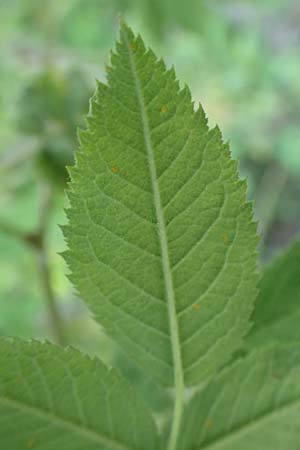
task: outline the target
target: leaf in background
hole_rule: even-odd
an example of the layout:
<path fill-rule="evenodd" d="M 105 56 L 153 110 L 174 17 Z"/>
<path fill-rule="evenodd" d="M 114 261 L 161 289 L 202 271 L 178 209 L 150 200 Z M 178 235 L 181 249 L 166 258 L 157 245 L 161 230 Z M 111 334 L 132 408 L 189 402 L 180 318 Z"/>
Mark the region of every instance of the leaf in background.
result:
<path fill-rule="evenodd" d="M 81 121 L 83 110 L 87 105 L 90 91 L 87 81 L 81 72 L 75 69 L 61 70 L 47 68 L 32 78 L 22 91 L 18 106 L 17 126 L 20 132 L 30 136 L 34 136 L 38 146 L 38 153 L 35 157 L 42 175 L 52 181 L 55 186 L 66 181 L 67 175 L 65 166 L 73 163 L 73 152 L 76 145 L 76 127 Z"/>
<path fill-rule="evenodd" d="M 299 448 L 300 410 L 300 351 L 299 346 L 290 345 L 256 352 L 249 357 L 237 363 L 229 368 L 192 400 L 187 407 L 183 422 L 183 432 L 181 433 L 178 448 L 182 450 L 265 450 L 269 449 L 276 450 L 288 449 L 295 450 Z"/>
<path fill-rule="evenodd" d="M 290 124 L 285 124 L 284 129 L 280 129 L 277 131 L 276 142 L 274 146 L 274 154 L 275 158 L 279 161 L 280 165 L 296 176 L 299 174 L 300 166 L 299 143 L 300 145 L 300 133 L 298 124 L 293 124 L 293 122 Z"/>
<path fill-rule="evenodd" d="M 249 319 L 256 294 L 256 225 L 252 220 L 252 207 L 245 201 L 246 183 L 238 180 L 237 163 L 231 160 L 228 146 L 223 143 L 218 129 L 209 130 L 201 106 L 195 113 L 188 88 L 180 89 L 173 70 L 166 70 L 163 62 L 157 59 L 151 50 L 146 50 L 141 37 L 135 37 L 127 26 L 122 22 L 121 40 L 111 58 L 112 67 L 108 69 L 108 85 L 98 83 L 98 89 L 92 100 L 87 130 L 81 133 L 81 148 L 77 155 L 77 164 L 71 171 L 72 183 L 69 195 L 71 207 L 68 211 L 69 224 L 64 231 L 69 248 L 66 259 L 72 272 L 72 280 L 96 318 L 106 330 L 131 357 L 160 383 L 167 386 L 174 385 L 182 391 L 184 385 L 197 384 L 224 363 L 239 346 L 249 327 Z"/>
<path fill-rule="evenodd" d="M 160 447 L 154 423 L 146 407 L 133 390 L 114 370 L 109 370 L 97 359 L 93 360 L 70 348 L 65 350 L 46 343 L 26 342 L 16 339 L 1 339 L 0 344 L 0 443 L 2 449 L 17 450 L 35 448 L 39 450 L 51 450 L 55 449 L 70 450 L 138 450 L 143 449 L 156 450 Z"/>
<path fill-rule="evenodd" d="M 300 245 L 298 241 L 290 247 L 290 249 L 281 255 L 271 264 L 264 270 L 260 286 L 260 291 L 252 318 L 254 324 L 248 337 L 247 342 L 254 346 L 263 345 L 277 341 L 300 341 L 300 330 L 299 326 L 300 320 Z"/>

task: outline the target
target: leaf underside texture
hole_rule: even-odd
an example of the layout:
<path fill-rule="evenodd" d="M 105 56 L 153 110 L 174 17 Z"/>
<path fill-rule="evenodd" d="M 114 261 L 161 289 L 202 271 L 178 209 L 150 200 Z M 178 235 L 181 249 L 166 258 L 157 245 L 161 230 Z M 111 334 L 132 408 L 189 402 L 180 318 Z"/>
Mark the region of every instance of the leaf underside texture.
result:
<path fill-rule="evenodd" d="M 127 354 L 159 383 L 165 386 L 197 384 L 222 365 L 239 346 L 249 327 L 249 319 L 256 294 L 256 225 L 252 220 L 252 206 L 245 201 L 246 184 L 238 179 L 236 162 L 231 160 L 228 146 L 223 143 L 218 127 L 210 130 L 201 106 L 195 111 L 188 88 L 179 86 L 173 69 L 166 70 L 164 63 L 145 47 L 140 36 L 135 36 L 122 21 L 120 41 L 111 57 L 111 64 L 107 69 L 107 84 L 99 83 L 91 104 L 86 130 L 80 132 L 80 148 L 77 154 L 75 167 L 71 169 L 69 223 L 64 230 L 69 249 L 65 256 L 71 271 L 71 279 L 96 319 Z"/>
<path fill-rule="evenodd" d="M 195 397 L 187 407 L 183 422 L 183 431 L 180 436 L 178 447 L 181 450 L 278 450 L 286 449 L 293 450 L 299 449 L 300 411 L 300 352 L 299 345 L 291 344 L 286 346 L 260 350 L 232 366 Z"/>
<path fill-rule="evenodd" d="M 64 350 L 49 344 L 36 342 L 29 343 L 16 339 L 2 340 L 0 342 L 0 448 L 4 450 L 21 450 L 25 449 L 56 450 L 158 450 L 160 446 L 155 425 L 147 408 L 134 391 L 114 370 L 109 370 L 98 360 L 93 360 L 72 349 Z"/>
<path fill-rule="evenodd" d="M 300 265 L 300 246 L 299 242 L 294 242 L 290 248 L 277 258 L 268 266 L 264 269 L 261 281 L 259 287 L 259 293 L 252 317 L 254 324 L 247 339 L 247 343 L 255 347 L 268 344 L 274 342 L 299 342 L 300 338 Z"/>

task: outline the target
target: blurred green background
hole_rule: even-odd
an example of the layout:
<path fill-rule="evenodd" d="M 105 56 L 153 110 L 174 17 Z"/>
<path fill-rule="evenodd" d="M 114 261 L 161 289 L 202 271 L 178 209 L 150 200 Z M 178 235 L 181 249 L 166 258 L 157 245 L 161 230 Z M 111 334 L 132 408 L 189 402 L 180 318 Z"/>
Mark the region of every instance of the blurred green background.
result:
<path fill-rule="evenodd" d="M 211 125 L 218 123 L 226 140 L 230 141 L 233 155 L 239 157 L 241 174 L 249 179 L 249 199 L 254 199 L 256 215 L 260 222 L 262 262 L 268 260 L 272 254 L 300 233 L 300 0 L 47 0 L 1 0 L 0 5 L 0 304 L 0 334 L 46 338 L 78 345 L 92 353 L 101 352 L 108 360 L 115 357 L 107 341 L 92 321 L 65 276 L 67 271 L 59 252 L 64 249 L 62 234 L 57 224 L 64 223 L 64 189 L 67 181 L 66 164 L 71 164 L 76 143 L 76 127 L 82 125 L 88 109 L 88 100 L 93 91 L 95 78 L 104 79 L 104 66 L 117 33 L 118 15 L 122 14 L 133 28 L 140 32 L 157 53 L 176 68 L 179 78 L 190 85 L 194 99 L 203 103 Z M 63 324 L 63 330 L 57 329 L 57 321 Z M 56 327 L 50 318 L 56 315 Z"/>

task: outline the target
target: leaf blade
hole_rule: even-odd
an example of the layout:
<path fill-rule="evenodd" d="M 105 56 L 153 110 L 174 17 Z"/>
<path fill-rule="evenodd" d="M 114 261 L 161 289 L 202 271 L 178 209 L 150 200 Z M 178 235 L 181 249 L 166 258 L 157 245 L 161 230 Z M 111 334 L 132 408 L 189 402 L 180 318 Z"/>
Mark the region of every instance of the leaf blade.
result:
<path fill-rule="evenodd" d="M 268 266 L 264 269 L 260 285 L 259 294 L 255 306 L 252 317 L 254 324 L 247 338 L 247 343 L 252 347 L 256 347 L 269 344 L 275 342 L 297 342 L 300 338 L 299 326 L 300 314 L 300 246 L 299 242 L 294 242 L 290 248 L 280 255 Z"/>
<path fill-rule="evenodd" d="M 184 430 L 179 443 L 179 448 L 201 450 L 247 450 L 271 448 L 275 450 L 279 450 L 284 446 L 292 450 L 296 450 L 299 444 L 298 433 L 300 422 L 300 391 L 298 382 L 300 371 L 300 357 L 299 344 L 263 349 L 253 353 L 243 360 L 228 368 L 193 399 L 187 407 L 182 426 Z"/>
<path fill-rule="evenodd" d="M 0 427 L 1 443 L 4 448 L 15 449 L 37 447 L 42 450 L 50 450 L 57 446 L 66 450 L 92 450 L 96 449 L 111 450 L 129 450 L 149 447 L 154 450 L 159 443 L 154 423 L 145 405 L 137 396 L 129 385 L 121 379 L 117 372 L 108 370 L 99 360 L 92 360 L 71 349 L 64 350 L 45 343 L 33 342 L 29 344 L 18 339 L 9 340 L 1 339 L 0 387 Z"/>
<path fill-rule="evenodd" d="M 173 70 L 168 70 L 131 30 L 123 22 L 120 41 L 111 58 L 112 67 L 108 72 L 108 85 L 98 84 L 98 91 L 92 101 L 87 131 L 81 133 L 81 150 L 77 156 L 77 166 L 71 171 L 72 178 L 70 198 L 71 208 L 68 212 L 69 224 L 64 233 L 70 250 L 66 256 L 76 286 L 96 318 L 125 351 L 159 383 L 166 386 L 178 384 L 193 385 L 199 383 L 225 362 L 240 344 L 249 327 L 249 318 L 256 293 L 256 226 L 252 220 L 252 208 L 245 200 L 245 183 L 238 180 L 236 163 L 230 159 L 228 146 L 224 146 L 219 129 L 209 130 L 201 106 L 195 113 L 188 88 L 180 89 Z"/>

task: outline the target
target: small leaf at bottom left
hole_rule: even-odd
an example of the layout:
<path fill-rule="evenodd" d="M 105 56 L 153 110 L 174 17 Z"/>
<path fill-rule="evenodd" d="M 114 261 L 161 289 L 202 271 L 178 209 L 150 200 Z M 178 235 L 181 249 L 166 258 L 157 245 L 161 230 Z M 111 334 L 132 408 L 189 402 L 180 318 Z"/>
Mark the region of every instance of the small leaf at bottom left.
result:
<path fill-rule="evenodd" d="M 92 359 L 73 349 L 62 349 L 47 343 L 27 342 L 17 339 L 0 339 L 0 448 L 7 450 L 58 450 L 156 450 L 160 448 L 156 427 L 147 407 L 130 386 L 113 370 L 108 369 L 97 359 Z"/>

